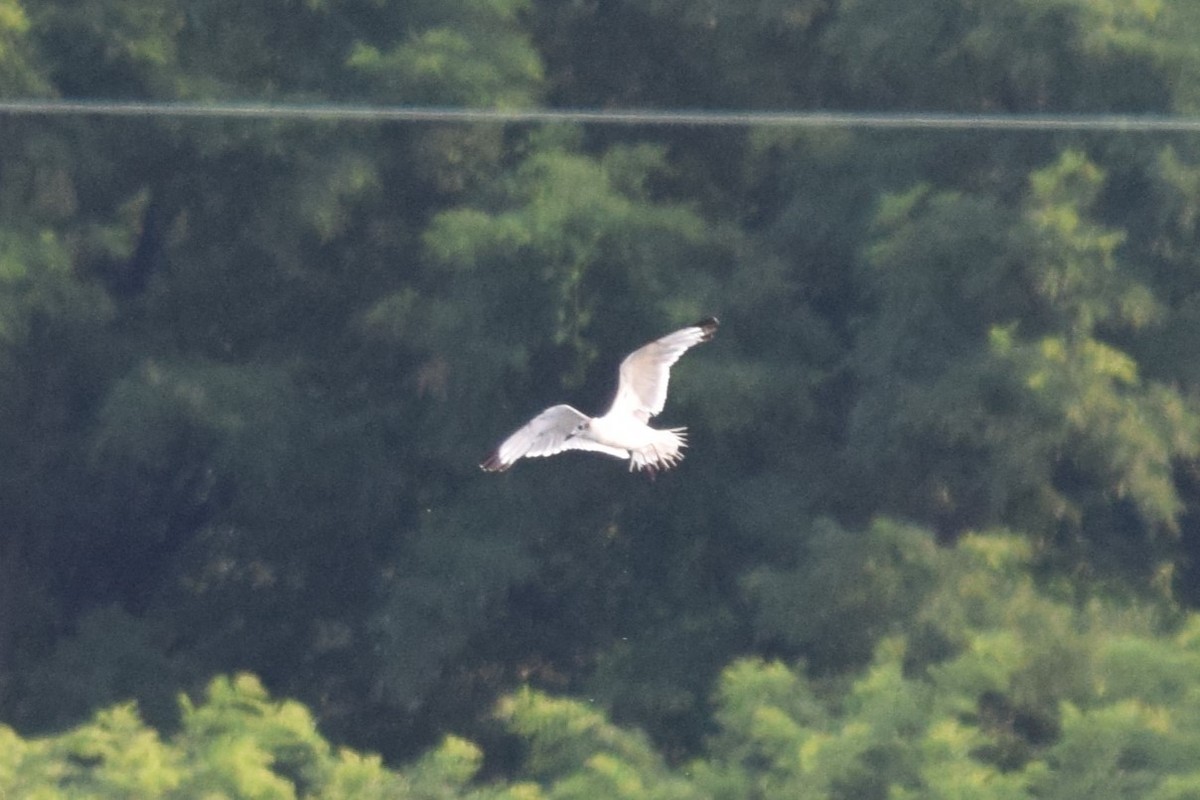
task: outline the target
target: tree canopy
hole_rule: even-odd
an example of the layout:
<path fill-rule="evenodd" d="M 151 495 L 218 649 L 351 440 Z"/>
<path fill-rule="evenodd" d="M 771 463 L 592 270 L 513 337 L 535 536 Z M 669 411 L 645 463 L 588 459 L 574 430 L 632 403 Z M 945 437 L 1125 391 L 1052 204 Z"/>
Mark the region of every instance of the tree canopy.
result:
<path fill-rule="evenodd" d="M 0 155 L 0 796 L 453 797 L 1188 797 L 1200 791 L 1196 701 L 1200 587 L 1200 140 L 1187 133 L 311 121 L 275 118 L 4 114 Z M 1191 0 L 1014 2 L 831 0 L 721 4 L 696 0 L 179 2 L 0 0 L 0 97 L 528 107 L 1194 114 L 1200 106 L 1200 11 Z M 676 365 L 664 425 L 688 424 L 692 448 L 680 468 L 650 482 L 595 454 L 567 454 L 492 477 L 475 466 L 494 441 L 552 402 L 601 411 L 622 354 L 710 313 L 723 321 L 717 341 Z"/>

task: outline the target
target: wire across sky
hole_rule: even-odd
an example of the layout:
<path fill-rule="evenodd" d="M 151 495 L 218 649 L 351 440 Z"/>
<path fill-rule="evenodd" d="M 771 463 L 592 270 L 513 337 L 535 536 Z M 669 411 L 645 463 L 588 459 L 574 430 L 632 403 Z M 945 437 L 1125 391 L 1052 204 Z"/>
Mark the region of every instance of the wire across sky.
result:
<path fill-rule="evenodd" d="M 795 112 L 683 109 L 496 109 L 453 107 L 319 103 L 217 102 L 149 102 L 104 100 L 34 99 L 0 99 L 0 116 L 76 116 L 205 118 L 422 123 L 573 123 L 621 125 L 713 127 L 757 127 L 964 130 L 1144 132 L 1177 133 L 1200 133 L 1200 117 L 1159 115 L 1093 114 L 1037 114 L 835 111 L 799 111 Z"/>

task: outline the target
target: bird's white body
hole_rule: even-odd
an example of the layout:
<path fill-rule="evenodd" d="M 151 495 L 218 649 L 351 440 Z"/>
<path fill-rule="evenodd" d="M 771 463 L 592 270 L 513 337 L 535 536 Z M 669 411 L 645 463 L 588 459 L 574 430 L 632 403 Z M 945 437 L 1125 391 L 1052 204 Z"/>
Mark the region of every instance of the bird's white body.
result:
<path fill-rule="evenodd" d="M 503 471 L 522 457 L 546 456 L 571 449 L 588 450 L 630 460 L 630 469 L 660 470 L 672 467 L 682 459 L 682 450 L 686 445 L 686 428 L 656 429 L 648 425 L 649 419 L 659 413 L 665 405 L 670 367 L 691 347 L 712 338 L 719 324 L 714 317 L 655 340 L 630 354 L 621 364 L 617 391 L 611 406 L 603 416 L 590 418 L 568 405 L 558 405 L 547 409 L 505 440 L 480 466 L 487 471 Z"/>
<path fill-rule="evenodd" d="M 592 419 L 587 430 L 592 442 L 614 449 L 613 455 L 630 458 L 631 468 L 662 467 L 670 466 L 682 459 L 682 448 L 686 446 L 686 433 L 684 428 L 670 429 L 655 429 L 631 416 L 622 414 L 614 415 L 610 412 L 601 417 Z"/>

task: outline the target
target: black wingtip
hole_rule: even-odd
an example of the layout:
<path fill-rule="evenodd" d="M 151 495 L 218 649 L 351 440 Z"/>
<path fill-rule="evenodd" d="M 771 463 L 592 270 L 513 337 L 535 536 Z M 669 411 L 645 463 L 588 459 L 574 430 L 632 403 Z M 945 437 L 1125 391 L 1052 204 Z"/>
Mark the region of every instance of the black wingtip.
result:
<path fill-rule="evenodd" d="M 487 472 L 502 472 L 508 469 L 512 465 L 504 464 L 499 457 L 499 451 L 497 450 L 488 455 L 480 464 L 480 468 Z"/>
<path fill-rule="evenodd" d="M 701 328 L 703 336 L 702 341 L 706 342 L 712 340 L 719 325 L 719 320 L 714 316 L 710 316 L 695 323 L 693 327 Z"/>

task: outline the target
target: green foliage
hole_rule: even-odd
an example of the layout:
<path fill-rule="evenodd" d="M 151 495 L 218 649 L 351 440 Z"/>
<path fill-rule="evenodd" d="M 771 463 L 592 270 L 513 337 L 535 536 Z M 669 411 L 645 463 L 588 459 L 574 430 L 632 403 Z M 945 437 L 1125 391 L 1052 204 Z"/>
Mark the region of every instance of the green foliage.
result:
<path fill-rule="evenodd" d="M 380 691 L 396 703 L 418 704 L 444 665 L 464 648 L 472 631 L 480 629 L 489 618 L 489 611 L 508 586 L 524 577 L 532 568 L 519 540 L 503 535 L 506 529 L 481 523 L 477 518 L 463 516 L 450 507 L 422 513 L 419 530 L 412 536 L 401 561 L 382 580 L 383 599 L 370 624 L 384 660 L 378 676 Z M 510 505 L 493 500 L 490 504 L 498 516 L 515 514 Z"/>
<path fill-rule="evenodd" d="M 744 663 L 726 671 L 718 699 L 721 732 L 712 750 L 743 766 L 720 776 L 728 796 L 750 796 L 754 785 L 761 797 L 806 790 L 819 797 L 986 797 L 1081 796 L 1101 790 L 1123 797 L 1188 785 L 1196 740 L 1191 733 L 1189 674 L 1194 670 L 1192 618 L 1174 634 L 1161 636 L 1151 618 L 1094 600 L 1080 609 L 1036 587 L 1028 572 L 1029 550 L 1016 538 L 995 535 L 964 540 L 957 549 L 932 553 L 937 578 L 912 615 L 899 619 L 894 630 L 904 637 L 879 639 L 874 663 L 843 690 L 819 689 L 778 664 Z M 891 540 L 889 526 L 881 523 L 866 538 Z M 764 775 L 756 775 L 753 766 L 772 764 Z"/>
<path fill-rule="evenodd" d="M 1094 598 L 1081 604 L 1060 598 L 1032 579 L 1030 549 L 1019 537 L 998 533 L 968 537 L 956 549 L 930 549 L 928 535 L 883 521 L 857 535 L 871 542 L 877 570 L 862 575 L 860 582 L 889 584 L 888 574 L 918 560 L 937 568 L 926 590 L 875 644 L 871 662 L 833 680 L 810 677 L 804 669 L 758 658 L 740 659 L 724 669 L 713 695 L 713 732 L 698 754 L 670 765 L 641 731 L 615 725 L 590 704 L 525 688 L 501 700 L 495 716 L 524 746 L 509 775 L 481 782 L 482 753 L 474 744 L 453 736 L 408 764 L 389 770 L 375 757 L 332 747 L 318 732 L 310 711 L 294 701 L 273 701 L 251 675 L 214 679 L 199 703 L 184 698 L 179 729 L 166 737 L 143 725 L 132 705 L 122 704 L 97 713 L 91 722 L 55 736 L 29 740 L 0 727 L 0 791 L 32 797 L 191 796 L 336 798 L 406 796 L 435 798 L 746 797 L 879 798 L 1185 797 L 1194 788 L 1200 744 L 1194 676 L 1200 665 L 1200 621 L 1191 614 L 1164 628 L 1151 609 Z"/>
<path fill-rule="evenodd" d="M 348 56 L 348 66 L 372 78 L 382 94 L 412 104 L 432 103 L 508 107 L 528 105 L 536 98 L 543 76 L 540 58 L 517 22 L 520 14 L 528 10 L 527 0 L 505 0 L 501 2 L 481 2 L 470 0 L 449 6 L 437 24 L 414 34 L 405 41 L 386 51 L 359 41 Z"/>
<path fill-rule="evenodd" d="M 27 342 L 38 319 L 47 317 L 82 327 L 104 321 L 110 310 L 108 298 L 94 288 L 73 280 L 69 255 L 63 241 L 50 230 L 35 232 L 7 229 L 0 236 L 0 346 L 9 354 Z"/>
<path fill-rule="evenodd" d="M 1177 3 L 1096 3 L 1073 0 L 998 5 L 942 0 L 896 11 L 875 0 L 856 0 L 843 5 L 826 34 L 825 47 L 840 61 L 841 74 L 854 98 L 862 104 L 930 108 L 1031 110 L 1100 107 L 1112 110 L 1143 110 L 1162 106 L 1169 94 L 1169 83 L 1157 68 L 1156 21 L 1165 5 L 1182 6 Z M 1088 80 L 1080 80 L 1080 70 L 1092 70 Z"/>
<path fill-rule="evenodd" d="M 687 293 L 677 300 L 693 316 L 699 314 L 703 287 L 687 285 L 699 270 L 687 262 L 711 242 L 698 215 L 676 204 L 652 203 L 645 184 L 664 167 L 662 151 L 643 146 L 634 150 L 616 149 L 597 160 L 557 150 L 538 153 L 523 161 L 485 202 L 489 209 L 471 207 L 447 211 L 433 220 L 423 239 L 432 258 L 457 273 L 472 275 L 487 289 L 504 293 L 487 298 L 491 307 L 506 308 L 519 301 L 541 301 L 543 309 L 525 330 L 551 330 L 553 343 L 572 347 L 585 367 L 595 356 L 582 334 L 596 314 L 595 298 L 643 293 L 655 297 L 668 297 L 676 287 Z M 536 271 L 525 268 L 529 263 L 541 265 Z"/>
<path fill-rule="evenodd" d="M 471 763 L 470 751 L 452 741 L 427 758 L 433 766 L 417 766 L 412 781 L 403 781 L 383 768 L 378 758 L 332 748 L 317 732 L 310 713 L 296 702 L 272 702 L 256 678 L 245 675 L 213 680 L 201 704 L 183 700 L 182 726 L 166 740 L 144 725 L 130 703 L 99 712 L 91 722 L 55 737 L 25 741 L 6 728 L 0 729 L 8 744 L 0 772 L 0 791 L 26 797 L 62 796 L 84 798 L 122 797 L 351 798 L 392 797 L 407 790 L 429 797 L 442 796 L 427 789 L 445 784 L 461 786 L 475 771 L 464 771 L 460 762 Z"/>
<path fill-rule="evenodd" d="M 1150 326 L 1160 312 L 1149 289 L 1115 259 L 1122 237 L 1087 220 L 1082 213 L 1092 202 L 1103 175 L 1078 153 L 1067 152 L 1057 163 L 1033 174 L 1020 217 L 1008 216 L 989 200 L 917 190 L 883 204 L 879 221 L 886 233 L 870 254 L 883 309 L 860 343 L 859 373 L 886 394 L 877 398 L 870 389 L 859 402 L 856 434 L 873 443 L 883 438 L 889 449 L 862 454 L 895 467 L 909 458 L 913 440 L 934 438 L 941 443 L 940 462 L 918 472 L 924 477 L 908 510 L 982 524 L 1008 520 L 1031 530 L 1051 530 L 1065 522 L 1077 528 L 1104 497 L 1130 502 L 1153 529 L 1174 530 L 1182 508 L 1174 486 L 1173 463 L 1197 453 L 1197 417 L 1191 399 L 1177 388 L 1140 378 L 1134 360 L 1107 339 L 1119 331 L 1129 337 Z M 971 474 L 980 457 L 991 463 L 986 475 Z M 1090 518 L 1098 536 L 1106 523 Z"/>
<path fill-rule="evenodd" d="M 18 96 L 24 94 L 40 94 L 47 88 L 44 79 L 37 71 L 32 60 L 33 50 L 27 39 L 30 23 L 28 15 L 19 0 L 5 0 L 0 6 L 0 96 Z"/>
<path fill-rule="evenodd" d="M 13 691 L 21 697 L 15 712 L 20 718 L 37 720 L 42 729 L 60 729 L 88 716 L 94 707 L 122 702 L 131 697 L 138 697 L 140 709 L 151 723 L 161 727 L 173 724 L 177 717 L 175 694 L 179 686 L 189 684 L 188 666 L 167 654 L 171 634 L 161 626 L 156 627 L 112 606 L 92 611 L 81 618 L 72 634 L 57 641 L 51 653 L 37 662 L 37 668 L 23 673 Z"/>
<path fill-rule="evenodd" d="M 581 798 L 601 796 L 624 798 L 682 798 L 695 796 L 681 779 L 672 775 L 641 733 L 619 729 L 605 720 L 602 714 L 579 702 L 556 699 L 526 690 L 502 701 L 497 712 L 512 730 L 528 741 L 529 751 L 525 768 L 530 776 L 546 787 L 546 796 L 552 798 Z"/>
<path fill-rule="evenodd" d="M 818 672 L 869 661 L 878 640 L 897 631 L 897 625 L 909 620 L 930 593 L 938 566 L 939 555 L 923 530 L 879 521 L 866 533 L 848 531 L 829 520 L 820 520 L 802 541 L 801 551 L 795 554 L 793 567 L 763 566 L 748 573 L 743 580 L 744 590 L 757 606 L 756 632 L 764 640 L 778 640 L 803 653 Z"/>
<path fill-rule="evenodd" d="M 1200 458 L 1200 150 L 1189 135 L 702 128 L 6 116 L 0 155 L 0 716 L 0 796 L 853 797 L 1188 796 L 1195 793 L 1195 604 Z M 1192 113 L 1200 97 L 1200 17 L 1192 0 L 970 2 L 622 0 L 594 3 L 467 0 L 150 3 L 145 0 L 0 1 L 0 96 L 464 105 Z M 592 453 L 524 463 L 505 476 L 479 475 L 477 460 L 501 436 L 553 401 L 602 412 L 619 357 L 641 341 L 710 313 L 723 318 L 719 338 L 676 365 L 663 425 L 689 425 L 693 449 L 680 469 L 651 483 Z M 296 701 L 275 702 L 249 677 L 220 680 L 178 717 L 176 693 L 242 668 Z M 380 750 L 380 758 L 337 748 L 331 740 Z"/>

